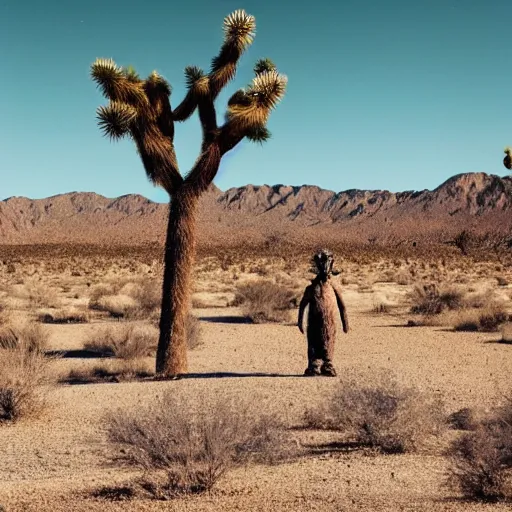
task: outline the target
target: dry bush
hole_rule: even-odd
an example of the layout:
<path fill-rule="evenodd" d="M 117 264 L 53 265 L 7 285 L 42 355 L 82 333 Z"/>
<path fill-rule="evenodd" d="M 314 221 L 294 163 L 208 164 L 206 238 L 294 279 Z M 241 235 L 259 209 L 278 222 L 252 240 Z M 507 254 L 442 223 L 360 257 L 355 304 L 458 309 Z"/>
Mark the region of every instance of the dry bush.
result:
<path fill-rule="evenodd" d="M 465 430 L 469 431 L 477 429 L 477 422 L 475 412 L 470 408 L 465 407 L 449 415 L 448 420 L 449 425 L 454 429 L 459 430 Z"/>
<path fill-rule="evenodd" d="M 464 310 L 457 313 L 452 320 L 454 331 L 469 331 L 492 332 L 498 331 L 500 326 L 509 320 L 509 316 L 502 305 L 498 304 L 493 304 L 481 310 L 475 309 Z"/>
<path fill-rule="evenodd" d="M 475 292 L 473 293 L 468 293 L 464 299 L 464 303 L 465 307 L 469 308 L 480 309 L 487 307 L 493 303 L 493 297 L 487 292 Z"/>
<path fill-rule="evenodd" d="M 474 431 L 465 434 L 453 441 L 448 451 L 451 460 L 451 464 L 448 474 L 448 483 L 455 489 L 461 492 L 466 498 L 489 501 L 495 501 L 512 498 L 512 399 L 495 410 L 486 417 L 482 419 Z"/>
<path fill-rule="evenodd" d="M 46 310 L 40 311 L 38 314 L 38 320 L 43 323 L 56 324 L 60 324 L 69 323 L 73 324 L 82 323 L 89 323 L 89 316 L 86 311 L 81 310 L 74 308 L 68 308 L 70 309 Z"/>
<path fill-rule="evenodd" d="M 385 453 L 401 453 L 415 451 L 428 443 L 434 435 L 441 433 L 446 426 L 442 405 L 439 400 L 429 397 L 415 389 L 401 386 L 389 374 L 382 374 L 374 383 L 362 384 L 353 379 L 341 382 L 334 394 L 318 407 L 305 411 L 305 424 L 309 428 L 336 430 L 344 433 L 347 439 L 362 446 L 377 449 Z"/>
<path fill-rule="evenodd" d="M 110 326 L 102 328 L 91 334 L 89 338 L 84 344 L 85 349 L 91 351 L 96 352 L 106 357 L 115 357 L 123 359 L 135 359 L 154 355 L 158 341 L 158 330 L 152 326 L 146 325 L 130 325 L 120 324 L 114 327 Z"/>
<path fill-rule="evenodd" d="M 162 294 L 161 284 L 155 279 L 141 281 L 135 287 L 130 295 L 138 302 L 137 318 L 148 318 L 155 310 L 159 310 L 161 306 Z"/>
<path fill-rule="evenodd" d="M 29 281 L 24 284 L 22 289 L 12 294 L 28 301 L 31 307 L 38 308 L 52 308 L 60 306 L 60 300 L 56 291 L 56 290 L 43 283 L 34 281 Z"/>
<path fill-rule="evenodd" d="M 226 472 L 239 465 L 251 462 L 275 462 L 291 455 L 289 438 L 281 424 L 272 416 L 266 416 L 233 400 L 219 399 L 211 404 L 203 400 L 192 408 L 189 401 L 179 398 L 168 392 L 154 404 L 135 412 L 119 411 L 106 418 L 107 439 L 116 450 L 115 458 L 144 471 L 142 486 L 154 497 L 164 499 L 183 494 L 203 492 L 210 489 Z"/>
<path fill-rule="evenodd" d="M 89 308 L 94 310 L 105 311 L 115 317 L 119 318 L 142 319 L 149 318 L 161 307 L 161 287 L 159 283 L 156 279 L 137 279 L 133 280 L 119 280 L 109 285 L 100 285 L 94 288 L 91 292 L 89 300 Z"/>
<path fill-rule="evenodd" d="M 49 361 L 42 353 L 35 351 L 29 352 L 21 348 L 14 349 L 0 349 L 0 423 L 16 421 L 21 418 L 33 416 L 41 412 L 46 403 L 46 395 L 50 381 L 48 367 Z"/>
<path fill-rule="evenodd" d="M 110 295 L 114 294 L 113 287 L 105 284 L 100 284 L 91 289 L 89 296 L 89 309 L 97 309 L 98 301 L 101 297 Z"/>
<path fill-rule="evenodd" d="M 20 326 L 9 324 L 0 327 L 0 349 L 20 349 L 29 352 L 42 352 L 47 348 L 50 335 L 46 328 L 36 323 L 27 323 Z"/>
<path fill-rule="evenodd" d="M 464 307 L 464 294 L 460 289 L 453 287 L 438 288 L 434 283 L 429 285 L 416 285 L 411 293 L 409 297 L 412 303 L 411 310 L 412 313 L 421 314 L 428 316 L 433 315 L 437 315 L 446 310 L 456 310 Z"/>
<path fill-rule="evenodd" d="M 255 323 L 276 322 L 284 322 L 289 320 L 290 310 L 295 307 L 297 299 L 294 291 L 267 280 L 258 280 L 239 285 L 237 286 L 234 299 L 232 306 L 240 306 L 243 314 Z"/>
<path fill-rule="evenodd" d="M 71 370 L 68 375 L 60 380 L 61 383 L 72 384 L 83 384 L 113 382 L 126 382 L 150 378 L 153 374 L 146 364 L 142 361 L 134 359 L 114 361 L 105 364 L 97 365 L 91 368 L 83 368 Z"/>
<path fill-rule="evenodd" d="M 113 318 L 127 318 L 132 316 L 139 306 L 137 302 L 132 296 L 118 294 L 116 295 L 101 295 L 93 302 L 89 304 L 89 308 L 109 313 Z"/>

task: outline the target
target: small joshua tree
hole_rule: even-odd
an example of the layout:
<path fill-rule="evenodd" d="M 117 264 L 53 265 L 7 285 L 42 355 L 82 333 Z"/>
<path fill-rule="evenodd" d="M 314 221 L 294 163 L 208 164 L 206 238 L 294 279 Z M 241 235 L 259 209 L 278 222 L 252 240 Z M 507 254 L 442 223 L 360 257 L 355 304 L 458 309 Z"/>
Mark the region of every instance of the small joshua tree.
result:
<path fill-rule="evenodd" d="M 163 291 L 159 341 L 156 362 L 156 373 L 167 378 L 187 373 L 187 349 L 185 324 L 190 302 L 190 275 L 195 253 L 195 218 L 199 198 L 210 186 L 218 170 L 221 158 L 244 138 L 261 143 L 270 137 L 266 124 L 270 114 L 284 94 L 287 80 L 267 58 L 258 61 L 254 69 L 255 77 L 249 86 L 236 92 L 229 100 L 224 124 L 218 126 L 214 103 L 222 88 L 234 78 L 238 61 L 244 51 L 252 42 L 255 30 L 255 18 L 239 9 L 224 19 L 224 41 L 218 55 L 213 58 L 209 74 L 194 66 L 186 67 L 185 72 L 188 91 L 182 102 L 173 110 L 170 103 L 171 86 L 155 70 L 145 79 L 141 79 L 134 69 L 119 67 L 112 59 L 99 59 L 92 65 L 91 74 L 104 95 L 110 100 L 108 106 L 99 108 L 97 113 L 100 129 L 113 140 L 129 135 L 134 142 L 150 181 L 166 190 L 170 197 L 169 217 L 165 249 Z M 197 108 L 202 127 L 203 137 L 200 155 L 190 172 L 184 178 L 179 172 L 174 147 L 174 123 L 189 119 Z"/>
<path fill-rule="evenodd" d="M 511 170 L 512 168 L 512 148 L 508 147 L 504 149 L 504 151 L 506 155 L 503 160 L 503 163 L 505 167 L 509 170 Z"/>

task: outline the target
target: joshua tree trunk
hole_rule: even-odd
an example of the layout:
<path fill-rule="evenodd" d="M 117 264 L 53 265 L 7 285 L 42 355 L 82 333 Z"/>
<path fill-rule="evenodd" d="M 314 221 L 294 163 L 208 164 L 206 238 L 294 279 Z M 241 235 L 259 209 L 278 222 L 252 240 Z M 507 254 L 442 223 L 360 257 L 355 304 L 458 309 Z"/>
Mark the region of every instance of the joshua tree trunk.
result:
<path fill-rule="evenodd" d="M 186 320 L 189 309 L 190 299 L 190 280 L 192 267 L 195 254 L 195 216 L 199 197 L 187 190 L 175 194 L 170 203 L 164 261 L 164 271 L 162 301 L 160 324 L 160 334 L 156 362 L 156 370 L 158 374 L 177 376 L 187 372 L 187 353 Z"/>
<path fill-rule="evenodd" d="M 182 102 L 173 110 L 170 103 L 171 86 L 156 71 L 143 81 L 133 68 L 119 68 L 112 59 L 98 59 L 92 66 L 92 76 L 110 102 L 108 106 L 99 108 L 97 114 L 100 126 L 109 138 L 116 139 L 129 135 L 135 143 L 149 179 L 166 190 L 171 198 L 166 243 L 160 333 L 156 365 L 156 372 L 165 377 L 174 377 L 187 372 L 186 318 L 189 310 L 191 273 L 195 250 L 195 216 L 199 198 L 208 188 L 217 173 L 222 156 L 244 139 L 262 143 L 270 137 L 266 124 L 270 113 L 284 95 L 287 79 L 277 72 L 275 65 L 268 59 L 259 60 L 254 69 L 255 76 L 250 86 L 236 92 L 229 100 L 224 125 L 218 126 L 214 102 L 223 88 L 234 77 L 239 58 L 252 41 L 255 28 L 255 18 L 239 9 L 224 19 L 224 42 L 217 56 L 213 58 L 209 74 L 192 65 L 185 69 L 188 91 Z M 184 177 L 180 174 L 174 148 L 174 123 L 186 121 L 197 109 L 202 127 L 203 139 L 200 157 L 190 172 Z"/>

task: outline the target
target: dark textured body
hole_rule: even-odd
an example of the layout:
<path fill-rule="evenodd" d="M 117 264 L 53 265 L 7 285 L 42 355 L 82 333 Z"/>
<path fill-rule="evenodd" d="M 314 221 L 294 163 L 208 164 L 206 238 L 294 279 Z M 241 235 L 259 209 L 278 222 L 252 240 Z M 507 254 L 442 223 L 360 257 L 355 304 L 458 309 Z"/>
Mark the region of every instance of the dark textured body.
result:
<path fill-rule="evenodd" d="M 301 328 L 305 306 L 309 305 L 307 332 L 308 350 L 308 368 L 312 369 L 321 365 L 331 365 L 337 333 L 337 315 L 340 314 L 344 332 L 348 332 L 348 321 L 345 308 L 339 288 L 330 279 L 322 279 L 317 276 L 306 289 L 299 308 L 299 324 Z"/>

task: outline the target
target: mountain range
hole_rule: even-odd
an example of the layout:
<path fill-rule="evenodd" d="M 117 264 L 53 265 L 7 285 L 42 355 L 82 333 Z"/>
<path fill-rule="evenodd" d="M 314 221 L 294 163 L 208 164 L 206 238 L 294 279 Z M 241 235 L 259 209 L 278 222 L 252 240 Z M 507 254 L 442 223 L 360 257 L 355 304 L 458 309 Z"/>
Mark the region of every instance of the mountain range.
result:
<path fill-rule="evenodd" d="M 454 176 L 433 190 L 409 191 L 395 193 L 383 190 L 362 190 L 354 189 L 336 192 L 309 185 L 296 186 L 278 185 L 248 185 L 222 191 L 213 185 L 202 198 L 198 218 L 198 237 L 200 243 L 225 244 L 243 241 L 262 241 L 273 235 L 297 239 L 304 238 L 333 238 L 340 240 L 365 242 L 369 240 L 385 243 L 396 241 L 427 238 L 432 240 L 443 239 L 465 229 L 480 233 L 492 231 L 509 232 L 512 227 L 512 177 L 501 177 L 484 173 L 467 173 Z M 58 244 L 62 243 L 134 245 L 164 241 L 168 204 L 154 202 L 140 195 L 132 194 L 111 199 L 91 192 L 73 192 L 40 199 L 11 197 L 0 202 L 0 244 Z"/>

